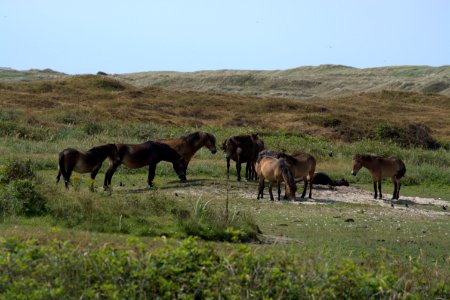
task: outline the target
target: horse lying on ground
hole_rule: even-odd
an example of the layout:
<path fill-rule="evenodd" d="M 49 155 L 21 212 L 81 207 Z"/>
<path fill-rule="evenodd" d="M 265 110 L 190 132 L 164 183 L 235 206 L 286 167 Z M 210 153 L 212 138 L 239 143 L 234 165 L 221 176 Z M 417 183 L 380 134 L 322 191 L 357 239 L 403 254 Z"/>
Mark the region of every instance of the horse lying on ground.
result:
<path fill-rule="evenodd" d="M 392 181 L 394 185 L 394 190 L 393 194 L 392 199 L 399 199 L 400 185 L 401 187 L 400 179 L 405 175 L 406 171 L 406 167 L 402 160 L 396 157 L 388 157 L 386 158 L 378 156 L 370 155 L 360 155 L 358 154 L 353 157 L 353 162 L 352 175 L 356 176 L 359 170 L 363 167 L 367 168 L 372 176 L 373 180 L 374 192 L 374 199 L 377 199 L 377 182 L 378 184 L 379 199 L 382 199 L 381 184 L 382 178 L 387 177 L 391 177 Z"/>
<path fill-rule="evenodd" d="M 93 181 L 95 178 L 102 165 L 103 161 L 107 158 L 109 158 L 113 164 L 118 158 L 118 150 L 115 144 L 107 144 L 91 148 L 91 149 L 85 152 L 82 152 L 72 148 L 68 148 L 59 153 L 58 168 L 58 173 L 56 178 L 56 182 L 59 183 L 61 175 L 62 175 L 64 179 L 66 190 L 68 187 L 72 171 L 79 173 L 91 173 L 90 176 Z"/>
<path fill-rule="evenodd" d="M 105 176 L 104 187 L 108 187 L 111 183 L 112 177 L 120 164 L 123 164 L 129 168 L 134 169 L 143 167 L 149 165 L 149 170 L 147 182 L 149 186 L 153 185 L 153 180 L 155 176 L 156 165 L 161 161 L 166 161 L 171 162 L 175 171 L 182 182 L 186 181 L 185 170 L 186 170 L 184 158 L 168 145 L 162 143 L 151 141 L 140 144 L 117 144 L 118 158 L 108 169 Z"/>
<path fill-rule="evenodd" d="M 326 173 L 320 172 L 316 172 L 313 177 L 312 183 L 318 185 L 340 186 L 349 186 L 349 185 L 348 181 L 343 178 L 336 180 L 332 180 Z"/>
<path fill-rule="evenodd" d="M 273 183 L 277 183 L 278 187 L 278 200 L 280 200 L 281 189 L 280 188 L 281 182 L 285 182 L 286 190 L 287 195 L 290 200 L 295 200 L 296 187 L 294 178 L 289 166 L 284 158 L 277 159 L 277 158 L 266 156 L 261 158 L 256 165 L 256 170 L 259 180 L 258 194 L 257 199 L 263 198 L 264 185 L 264 181 L 266 178 L 269 182 L 269 189 L 270 199 L 274 200 L 272 191 L 272 187 Z"/>
<path fill-rule="evenodd" d="M 258 153 L 264 149 L 264 141 L 258 137 L 258 134 L 252 134 L 248 135 L 241 135 L 233 136 L 225 140 L 222 145 L 222 148 L 226 155 L 227 167 L 227 179 L 229 179 L 230 160 L 236 161 L 237 179 L 239 182 L 241 179 L 241 164 L 246 162 L 246 170 L 245 177 L 247 180 L 251 180 L 256 179 L 257 173 L 255 167 L 256 161 L 258 157 Z"/>
<path fill-rule="evenodd" d="M 200 148 L 204 147 L 208 148 L 213 155 L 217 152 L 216 145 L 216 138 L 212 134 L 205 132 L 199 131 L 181 137 L 176 139 L 167 139 L 159 140 L 158 142 L 168 145 L 184 158 L 185 167 L 184 171 L 185 175 L 190 161 L 194 155 Z"/>

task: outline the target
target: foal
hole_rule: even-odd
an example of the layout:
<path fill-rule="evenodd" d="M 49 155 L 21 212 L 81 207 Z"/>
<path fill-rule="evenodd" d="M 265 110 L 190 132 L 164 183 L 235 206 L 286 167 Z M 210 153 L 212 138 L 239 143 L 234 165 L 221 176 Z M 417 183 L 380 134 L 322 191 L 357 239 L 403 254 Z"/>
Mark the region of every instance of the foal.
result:
<path fill-rule="evenodd" d="M 392 199 L 399 199 L 399 193 L 401 184 L 400 179 L 405 175 L 406 171 L 406 167 L 402 160 L 396 157 L 388 157 L 386 158 L 378 156 L 370 155 L 360 155 L 358 154 L 353 157 L 353 164 L 352 175 L 356 176 L 357 172 L 363 167 L 367 168 L 372 176 L 373 180 L 374 192 L 374 199 L 377 199 L 377 184 L 378 182 L 379 199 L 382 199 L 381 184 L 382 178 L 387 177 L 391 177 L 392 181 L 394 185 L 394 190 L 393 194 Z"/>
<path fill-rule="evenodd" d="M 79 173 L 91 173 L 90 177 L 93 181 L 101 167 L 104 160 L 108 157 L 113 164 L 118 159 L 118 150 L 115 144 L 107 144 L 91 148 L 91 149 L 85 152 L 82 152 L 72 148 L 68 148 L 59 153 L 58 168 L 58 173 L 55 181 L 58 183 L 62 174 L 64 180 L 66 189 L 68 189 L 68 184 L 69 184 L 72 171 Z"/>

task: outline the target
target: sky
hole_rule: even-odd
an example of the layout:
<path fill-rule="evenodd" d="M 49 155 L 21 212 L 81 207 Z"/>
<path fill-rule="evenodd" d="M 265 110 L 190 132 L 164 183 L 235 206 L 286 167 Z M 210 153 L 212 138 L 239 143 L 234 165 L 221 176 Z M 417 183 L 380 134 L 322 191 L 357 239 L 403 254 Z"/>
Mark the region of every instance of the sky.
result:
<path fill-rule="evenodd" d="M 0 66 L 21 70 L 50 68 L 54 70 L 70 74 L 83 74 L 101 71 L 109 73 L 126 73 L 146 71 L 189 71 L 231 69 L 271 70 L 328 64 L 338 64 L 361 68 L 402 65 L 423 65 L 438 66 L 450 64 L 450 0 L 306 0 L 226 0 L 131 0 L 125 1 L 107 0 L 0 0 Z"/>

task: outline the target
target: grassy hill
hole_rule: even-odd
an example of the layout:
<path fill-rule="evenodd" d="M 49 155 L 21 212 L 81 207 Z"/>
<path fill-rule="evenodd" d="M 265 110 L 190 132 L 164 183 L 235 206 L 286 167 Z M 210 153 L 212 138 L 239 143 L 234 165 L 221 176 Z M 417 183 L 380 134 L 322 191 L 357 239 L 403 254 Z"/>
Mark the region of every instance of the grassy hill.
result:
<path fill-rule="evenodd" d="M 174 126 L 217 126 L 231 128 L 253 127 L 263 131 L 286 130 L 295 134 L 309 134 L 322 136 L 336 140 L 353 141 L 369 138 L 390 138 L 389 131 L 405 132 L 406 137 L 393 137 L 404 140 L 408 138 L 408 128 L 417 124 L 422 124 L 429 128 L 434 137 L 445 144 L 450 141 L 450 98 L 444 95 L 409 91 L 386 91 L 358 93 L 353 95 L 319 99 L 314 101 L 299 99 L 288 99 L 272 97 L 257 97 L 213 92 L 175 91 L 153 87 L 138 87 L 106 76 L 85 75 L 64 77 L 57 80 L 10 83 L 0 83 L 0 104 L 4 110 L 20 110 L 30 118 L 43 119 L 57 127 L 59 121 L 78 123 L 83 122 L 101 122 L 106 120 L 148 122 Z"/>
<path fill-rule="evenodd" d="M 241 70 L 226 70 L 187 72 L 141 72 L 125 74 L 113 74 L 114 78 L 127 82 L 139 87 L 146 87 L 153 86 L 175 91 L 191 91 L 229 93 L 250 96 L 257 96 L 278 97 L 294 99 L 314 99 L 353 95 L 363 92 L 379 92 L 383 90 L 392 90 L 440 94 L 450 96 L 450 66 L 433 67 L 425 66 L 402 66 L 371 68 L 361 69 L 338 65 L 321 65 L 319 66 L 307 66 L 284 70 L 263 71 Z M 11 82 L 50 79 L 59 79 L 68 75 L 48 69 L 42 70 L 19 71 L 3 68 L 0 72 L 0 82 Z"/>
<path fill-rule="evenodd" d="M 391 90 L 440 93 L 440 94 L 450 96 L 450 66 L 437 67 L 419 66 L 407 66 L 360 69 L 337 65 L 323 65 L 315 67 L 301 67 L 287 70 L 261 71 L 227 70 L 193 72 L 189 73 L 177 72 L 150 72 L 123 74 L 115 76 L 120 79 L 138 86 L 155 86 L 177 91 L 195 91 L 229 93 L 252 96 L 269 96 L 289 98 L 314 99 L 341 96 L 346 96 L 362 92 L 378 92 L 384 90 Z"/>

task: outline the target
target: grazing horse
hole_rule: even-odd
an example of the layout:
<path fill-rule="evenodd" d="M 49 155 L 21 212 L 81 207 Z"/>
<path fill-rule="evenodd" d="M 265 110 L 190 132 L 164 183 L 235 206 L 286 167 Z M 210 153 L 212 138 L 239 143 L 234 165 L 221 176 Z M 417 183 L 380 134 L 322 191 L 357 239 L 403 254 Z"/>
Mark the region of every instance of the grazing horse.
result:
<path fill-rule="evenodd" d="M 320 185 L 340 186 L 349 186 L 349 185 L 348 181 L 343 178 L 336 180 L 332 180 L 326 173 L 320 172 L 318 172 L 314 174 L 312 181 L 313 184 Z"/>
<path fill-rule="evenodd" d="M 111 184 L 112 177 L 119 165 L 123 164 L 129 168 L 132 169 L 140 168 L 149 165 L 149 170 L 147 183 L 150 187 L 154 184 L 152 182 L 155 176 L 156 165 L 161 161 L 166 161 L 171 162 L 175 171 L 182 182 L 186 181 L 185 172 L 185 165 L 183 157 L 179 155 L 176 151 L 166 144 L 152 141 L 150 141 L 140 144 L 117 144 L 118 154 L 118 158 L 108 169 L 105 176 L 104 186 L 107 187 Z"/>
<path fill-rule="evenodd" d="M 295 181 L 293 175 L 289 166 L 284 158 L 279 159 L 268 156 L 264 156 L 256 165 L 256 170 L 259 180 L 258 194 L 257 199 L 263 198 L 264 182 L 266 178 L 269 182 L 269 190 L 270 198 L 273 202 L 274 199 L 272 191 L 272 187 L 273 183 L 277 183 L 278 187 L 278 200 L 280 200 L 281 189 L 280 188 L 281 182 L 285 182 L 286 192 L 290 200 L 295 200 L 295 196 L 296 188 Z"/>
<path fill-rule="evenodd" d="M 58 168 L 58 173 L 55 181 L 58 183 L 62 174 L 64 180 L 66 189 L 68 189 L 68 184 L 69 184 L 72 171 L 79 173 L 91 173 L 90 178 L 94 180 L 104 161 L 107 157 L 114 163 L 118 157 L 118 150 L 115 144 L 107 144 L 91 148 L 91 149 L 85 152 L 82 152 L 72 148 L 68 148 L 59 153 Z"/>
<path fill-rule="evenodd" d="M 309 198 L 312 198 L 312 191 L 313 185 L 312 178 L 313 178 L 316 166 L 316 159 L 311 155 L 307 153 L 302 152 L 298 152 L 290 155 L 284 153 L 280 153 L 276 156 L 280 158 L 285 158 L 292 171 L 293 175 L 295 179 L 300 179 L 304 181 L 304 188 L 302 193 L 301 198 L 305 198 L 306 192 L 308 185 L 308 181 L 310 186 L 309 193 Z"/>
<path fill-rule="evenodd" d="M 363 167 L 367 168 L 372 176 L 373 180 L 374 190 L 374 199 L 377 199 L 377 184 L 378 182 L 379 199 L 382 199 L 381 184 L 382 178 L 387 177 L 391 177 L 392 181 L 394 185 L 394 190 L 393 194 L 392 199 L 399 199 L 399 193 L 401 184 L 400 179 L 405 175 L 406 171 L 406 167 L 402 160 L 396 157 L 386 157 L 388 158 L 372 155 L 360 155 L 358 154 L 353 157 L 353 162 L 352 175 L 356 176 L 358 171 Z"/>
<path fill-rule="evenodd" d="M 204 147 L 208 148 L 213 155 L 217 152 L 216 145 L 216 138 L 212 134 L 202 131 L 198 131 L 193 133 L 186 135 L 176 139 L 169 139 L 159 140 L 158 142 L 168 145 L 172 148 L 180 155 L 184 158 L 185 167 L 184 172 L 186 175 L 188 165 L 190 161 L 194 155 L 200 148 Z"/>
<path fill-rule="evenodd" d="M 226 155 L 227 167 L 227 179 L 229 179 L 230 160 L 236 161 L 237 179 L 239 182 L 241 179 L 241 164 L 246 162 L 246 172 L 245 179 L 250 180 L 256 179 L 257 174 L 256 173 L 255 165 L 258 157 L 258 153 L 264 149 L 264 141 L 258 137 L 258 134 L 252 134 L 248 135 L 241 135 L 233 136 L 225 140 L 222 145 L 222 148 Z"/>

